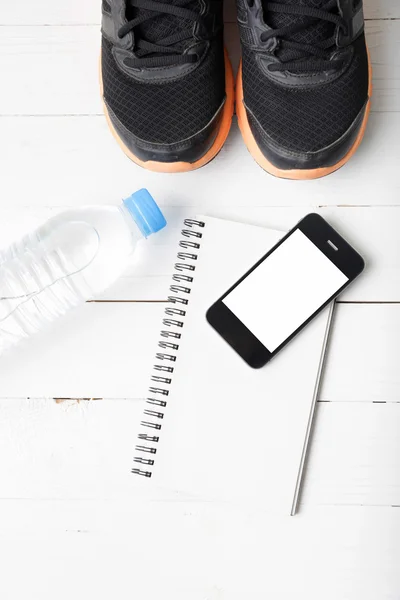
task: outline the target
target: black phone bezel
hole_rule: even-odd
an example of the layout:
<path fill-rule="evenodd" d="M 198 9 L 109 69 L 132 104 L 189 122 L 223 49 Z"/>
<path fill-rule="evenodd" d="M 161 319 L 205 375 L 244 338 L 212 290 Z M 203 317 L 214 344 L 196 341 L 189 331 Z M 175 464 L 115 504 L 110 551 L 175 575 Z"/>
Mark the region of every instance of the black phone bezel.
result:
<path fill-rule="evenodd" d="M 261 368 L 280 352 L 295 336 L 338 296 L 361 274 L 365 267 L 364 259 L 349 243 L 318 214 L 312 213 L 305 217 L 291 230 L 265 255 L 212 305 L 206 314 L 207 321 L 240 356 L 253 368 Z M 315 312 L 274 351 L 270 352 L 246 326 L 237 318 L 223 302 L 224 298 L 229 294 L 297 230 L 301 231 L 350 279 Z"/>

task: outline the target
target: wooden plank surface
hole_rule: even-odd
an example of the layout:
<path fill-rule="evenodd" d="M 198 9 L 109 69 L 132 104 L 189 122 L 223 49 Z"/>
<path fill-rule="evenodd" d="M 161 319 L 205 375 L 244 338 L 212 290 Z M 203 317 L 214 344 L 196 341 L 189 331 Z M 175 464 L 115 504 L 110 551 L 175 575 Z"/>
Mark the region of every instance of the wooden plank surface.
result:
<path fill-rule="evenodd" d="M 98 73 L 100 42 L 99 26 L 89 26 L 9 27 L 5 26 L 1 28 L 0 49 L 0 68 L 7 81 L 0 102 L 0 114 L 9 115 L 99 114 L 102 112 Z M 26 68 L 28 61 L 31 68 Z M 24 72 L 24 78 L 19 75 Z"/>
<path fill-rule="evenodd" d="M 239 511 L 228 505 L 189 501 L 175 494 L 142 488 L 129 474 L 135 434 L 159 331 L 162 305 L 127 302 L 91 303 L 0 361 L 0 559 L 3 565 L 0 594 L 6 600 L 92 598 L 203 600 L 275 599 L 346 600 L 399 600 L 400 516 L 399 445 L 400 411 L 397 357 L 400 304 L 388 305 L 381 302 L 400 302 L 399 193 L 398 172 L 400 3 L 396 0 L 366 0 L 367 33 L 374 69 L 373 112 L 365 141 L 350 165 L 325 180 L 297 183 L 276 180 L 262 172 L 248 156 L 235 123 L 223 152 L 208 167 L 188 176 L 159 176 L 138 169 L 123 156 L 108 132 L 101 113 L 97 77 L 100 0 L 71 0 L 65 4 L 44 0 L 5 3 L 0 16 L 0 66 L 3 76 L 0 110 L 1 161 L 0 246 L 5 245 L 63 207 L 115 203 L 139 187 L 147 186 L 165 210 L 170 227 L 140 248 L 127 274 L 101 300 L 164 300 L 182 219 L 189 213 L 198 212 L 286 230 L 311 209 L 320 211 L 365 253 L 369 270 L 342 300 L 379 305 L 339 305 L 335 319 L 299 515 L 293 519 L 271 519 L 252 510 Z M 234 0 L 225 1 L 227 43 L 234 65 L 240 60 Z M 103 401 L 54 403 L 53 396 L 102 397 Z"/>
<path fill-rule="evenodd" d="M 326 376 L 322 386 L 320 398 L 327 402 L 357 402 L 400 403 L 400 371 L 399 367 L 400 349 L 400 304 L 356 305 L 340 305 L 333 324 L 332 335 L 328 356 Z"/>
<path fill-rule="evenodd" d="M 56 593 L 61 600 L 92 597 L 107 598 L 115 596 L 123 600 L 139 597 L 145 600 L 174 599 L 212 600 L 249 598 L 253 600 L 263 600 L 270 597 L 288 600 L 296 597 L 314 600 L 327 599 L 397 600 L 399 585 L 399 516 L 392 510 L 325 510 L 295 521 L 267 521 L 262 524 L 256 515 L 245 515 L 209 506 L 181 507 L 169 504 L 143 507 L 140 512 L 120 503 L 79 507 L 93 525 L 90 532 L 85 529 L 51 533 L 42 533 L 40 537 L 14 533 L 4 536 L 3 572 L 0 584 L 0 591 L 8 591 L 7 600 L 19 600 L 29 587 L 32 596 L 49 600 Z M 102 535 L 98 531 L 104 519 L 119 525 L 119 534 Z M 49 513 L 62 514 L 65 504 L 41 504 L 42 517 L 47 506 Z M 21 508 L 22 522 L 29 522 L 24 504 Z M 44 521 L 32 505 L 31 517 Z M 166 534 L 155 538 L 156 531 Z M 25 575 L 21 577 L 21 564 Z"/>
<path fill-rule="evenodd" d="M 127 397 L 135 398 L 145 396 L 148 384 L 148 376 L 157 348 L 164 304 L 106 302 L 89 304 L 77 310 L 45 332 L 24 343 L 2 358 L 0 366 L 1 388 L 0 397 Z M 321 401 L 338 402 L 400 402 L 400 377 L 398 368 L 400 319 L 400 304 L 352 305 L 341 304 L 337 309 L 328 356 L 327 369 L 320 396 Z"/>
<path fill-rule="evenodd" d="M 137 427 L 142 416 L 143 404 L 139 399 L 114 398 L 78 402 L 70 400 L 58 405 L 50 400 L 32 398 L 28 399 L 0 399 L 0 474 L 1 478 L 0 499 L 89 500 L 96 502 L 119 499 L 123 502 L 130 498 L 141 507 L 143 502 L 185 502 L 186 497 L 171 490 L 160 490 L 149 481 L 143 482 L 130 475 Z M 300 514 L 305 510 L 308 515 L 315 506 L 385 506 L 400 507 L 400 403 L 375 404 L 371 403 L 320 402 L 318 406 L 315 426 L 300 504 Z M 260 512 L 260 519 L 268 519 L 268 515 Z M 234 508 L 228 502 L 225 506 Z M 197 500 L 207 502 L 207 498 Z"/>
<path fill-rule="evenodd" d="M 329 402 L 319 404 L 317 414 L 308 467 L 304 481 L 303 502 L 310 505 L 390 506 L 400 508 L 400 476 L 399 472 L 400 440 L 399 434 L 400 420 L 400 403 L 374 404 L 370 402 L 356 403 Z"/>

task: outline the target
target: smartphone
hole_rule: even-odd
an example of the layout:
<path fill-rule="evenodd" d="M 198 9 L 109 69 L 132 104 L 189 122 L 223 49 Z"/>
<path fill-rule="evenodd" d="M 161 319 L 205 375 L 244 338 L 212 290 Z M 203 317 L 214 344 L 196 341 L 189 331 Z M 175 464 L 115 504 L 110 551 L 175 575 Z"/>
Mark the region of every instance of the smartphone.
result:
<path fill-rule="evenodd" d="M 318 214 L 310 214 L 303 219 L 274 247 L 263 257 L 208 310 L 206 316 L 209 323 L 252 368 L 261 368 L 274 357 L 314 318 L 363 272 L 365 265 L 363 258 Z"/>

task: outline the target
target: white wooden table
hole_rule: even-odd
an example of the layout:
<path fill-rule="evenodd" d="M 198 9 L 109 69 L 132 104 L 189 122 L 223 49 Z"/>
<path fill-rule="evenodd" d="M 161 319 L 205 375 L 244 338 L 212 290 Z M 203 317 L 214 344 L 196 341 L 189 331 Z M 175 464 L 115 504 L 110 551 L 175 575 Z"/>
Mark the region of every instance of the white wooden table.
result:
<path fill-rule="evenodd" d="M 112 139 L 102 115 L 97 81 L 100 0 L 36 0 L 4 3 L 0 16 L 0 245 L 4 245 L 61 208 L 91 203 L 115 203 L 141 186 L 148 187 L 165 211 L 170 224 L 138 257 L 125 277 L 99 301 L 87 305 L 0 361 L 0 597 L 4 600 L 40 599 L 197 600 L 287 599 L 324 600 L 400 600 L 400 24 L 399 0 L 366 0 L 367 32 L 374 70 L 374 104 L 365 142 L 351 163 L 334 175 L 316 182 L 285 182 L 262 173 L 245 150 L 235 122 L 224 150 L 211 164 L 196 173 L 170 176 L 147 173 L 129 162 Z M 338 306 L 298 517 L 276 519 L 224 505 L 182 501 L 179 496 L 139 492 L 129 473 L 140 401 L 146 391 L 181 220 L 186 215 L 198 212 L 286 229 L 309 211 L 319 210 L 355 242 L 368 258 L 368 273 L 351 289 Z M 235 65 L 239 56 L 233 0 L 226 3 L 226 40 Z M 55 403 L 54 398 L 101 398 L 95 401 Z"/>

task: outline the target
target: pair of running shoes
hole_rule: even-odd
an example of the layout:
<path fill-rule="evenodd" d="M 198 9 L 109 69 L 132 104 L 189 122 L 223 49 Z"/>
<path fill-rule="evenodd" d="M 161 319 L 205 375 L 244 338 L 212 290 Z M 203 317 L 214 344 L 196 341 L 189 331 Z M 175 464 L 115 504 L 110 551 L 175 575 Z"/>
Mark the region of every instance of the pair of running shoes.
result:
<path fill-rule="evenodd" d="M 371 70 L 365 39 L 362 0 L 237 0 L 237 14 L 242 50 L 242 58 L 235 84 L 231 66 L 223 41 L 223 0 L 102 0 L 102 32 L 101 81 L 105 112 L 110 128 L 125 152 L 134 162 L 148 169 L 163 172 L 185 172 L 201 167 L 213 159 L 221 149 L 228 135 L 235 107 L 241 132 L 246 146 L 259 165 L 271 174 L 287 179 L 313 179 L 330 174 L 346 163 L 361 143 L 369 115 L 371 92 Z"/>

